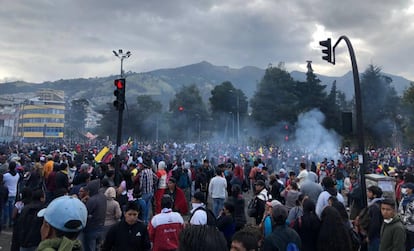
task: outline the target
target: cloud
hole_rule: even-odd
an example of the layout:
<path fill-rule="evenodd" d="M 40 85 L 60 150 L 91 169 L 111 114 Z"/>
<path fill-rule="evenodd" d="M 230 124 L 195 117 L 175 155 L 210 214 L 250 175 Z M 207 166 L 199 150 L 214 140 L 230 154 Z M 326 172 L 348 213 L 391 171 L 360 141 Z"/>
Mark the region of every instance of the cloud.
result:
<path fill-rule="evenodd" d="M 306 70 L 306 60 L 313 60 L 316 73 L 331 75 L 342 74 L 351 69 L 345 45 L 338 46 L 338 64 L 334 67 L 322 61 L 320 49 L 314 36 L 318 31 L 320 39 L 331 36 L 334 42 L 341 35 L 347 35 L 353 43 L 361 72 L 372 62 L 383 67 L 384 71 L 395 74 L 404 74 L 414 80 L 413 65 L 409 51 L 413 51 L 413 1 L 402 1 L 373 0 L 361 1 L 352 0 L 342 1 L 302 0 L 284 1 L 262 0 L 231 0 L 223 1 L 215 0 L 193 1 L 187 0 L 165 1 L 126 0 L 122 1 L 97 0 L 81 1 L 25 0 L 21 1 L 4 0 L 0 12 L 0 32 L 2 36 L 0 43 L 0 64 L 5 66 L 0 78 L 22 76 L 29 81 L 42 81 L 68 77 L 83 77 L 113 74 L 117 68 L 117 58 L 112 58 L 112 50 L 120 48 L 131 51 L 133 55 L 124 66 L 131 70 L 137 72 L 188 64 L 206 60 L 216 64 L 237 67 L 251 65 L 264 68 L 270 63 L 285 62 L 289 70 Z M 83 65 L 83 76 L 79 76 L 79 63 Z M 43 70 L 38 64 L 46 64 Z M 53 72 L 49 68 L 59 69 Z M 92 67 L 85 67 L 89 62 Z M 101 67 L 93 68 L 98 63 Z"/>

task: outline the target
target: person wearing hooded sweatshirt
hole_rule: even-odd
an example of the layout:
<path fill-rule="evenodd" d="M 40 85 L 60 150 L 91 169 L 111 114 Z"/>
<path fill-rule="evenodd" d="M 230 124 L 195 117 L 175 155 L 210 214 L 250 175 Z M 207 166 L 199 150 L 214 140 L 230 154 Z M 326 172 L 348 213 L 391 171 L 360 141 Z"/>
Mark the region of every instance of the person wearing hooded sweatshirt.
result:
<path fill-rule="evenodd" d="M 380 203 L 384 198 L 382 196 L 383 193 L 381 188 L 377 186 L 370 186 L 367 190 L 367 197 L 369 201 L 368 204 L 368 212 L 370 221 L 368 226 L 366 230 L 366 237 L 365 241 L 367 242 L 368 246 L 368 251 L 379 251 L 380 235 L 380 231 L 383 220 L 383 218 L 381 214 Z"/>
<path fill-rule="evenodd" d="M 83 247 L 85 251 L 95 251 L 98 243 L 100 241 L 104 227 L 105 217 L 106 215 L 107 199 L 103 193 L 99 193 L 100 183 L 100 179 L 90 181 L 87 185 L 89 192 L 89 198 L 85 204 L 87 209 L 88 214 L 88 218 L 86 226 L 81 236 Z"/>
<path fill-rule="evenodd" d="M 401 220 L 399 215 L 396 213 L 394 200 L 390 199 L 385 199 L 381 201 L 381 213 L 383 217 L 384 221 L 381 228 L 381 235 L 380 242 L 379 251 L 405 251 L 406 249 L 405 245 L 406 239 L 406 235 L 404 226 Z"/>
<path fill-rule="evenodd" d="M 404 184 L 403 183 L 401 191 L 403 195 L 403 197 L 400 203 L 398 211 L 402 221 L 405 227 L 407 236 L 406 243 L 406 249 L 411 251 L 414 247 L 414 183 L 410 182 L 408 182 Z"/>
<path fill-rule="evenodd" d="M 344 199 L 342 195 L 338 193 L 333 180 L 331 177 L 324 177 L 321 183 L 325 191 L 324 191 L 318 196 L 318 200 L 317 200 L 315 212 L 320 219 L 321 215 L 321 214 L 323 210 L 327 205 L 328 207 L 328 201 L 331 196 L 333 196 L 337 198 L 339 202 L 343 203 L 344 205 Z"/>

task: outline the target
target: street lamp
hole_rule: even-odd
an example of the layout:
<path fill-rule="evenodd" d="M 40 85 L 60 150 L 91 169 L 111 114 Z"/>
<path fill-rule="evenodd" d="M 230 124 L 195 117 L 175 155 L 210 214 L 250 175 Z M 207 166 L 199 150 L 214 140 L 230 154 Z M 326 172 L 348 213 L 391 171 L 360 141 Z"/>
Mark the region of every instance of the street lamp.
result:
<path fill-rule="evenodd" d="M 120 164 L 120 156 L 121 150 L 120 145 L 121 147 L 122 131 L 123 113 L 123 109 L 118 109 L 118 117 L 117 136 L 116 145 L 115 166 L 115 184 L 119 186 L 120 180 L 119 174 Z M 117 53 L 115 50 L 113 52 L 116 57 L 119 58 L 121 62 L 121 66 L 120 70 L 121 80 L 124 76 L 123 67 L 123 60 L 130 57 L 132 52 L 128 51 L 124 54 L 122 49 L 119 49 Z M 126 85 L 123 87 L 126 88 Z"/>
<path fill-rule="evenodd" d="M 119 49 L 117 53 L 114 49 L 113 51 L 114 55 L 120 59 L 121 63 L 121 78 L 123 78 L 123 60 L 130 57 L 132 55 L 130 51 L 128 51 L 125 53 L 124 54 L 122 49 Z"/>
<path fill-rule="evenodd" d="M 326 55 L 321 58 L 335 65 L 335 49 L 341 40 L 343 40 L 346 42 L 349 52 L 352 66 L 353 74 L 355 95 L 356 109 L 356 119 L 358 129 L 357 132 L 359 151 L 361 154 L 359 157 L 360 168 L 361 190 L 362 194 L 363 206 L 367 208 L 367 203 L 366 184 L 365 177 L 366 163 L 364 141 L 363 126 L 362 111 L 362 107 L 360 85 L 359 73 L 356 60 L 354 51 L 351 43 L 347 36 L 341 36 L 331 50 L 331 39 L 329 38 L 326 40 L 320 42 L 321 47 L 322 46 L 326 48 L 321 51 Z"/>
<path fill-rule="evenodd" d="M 237 108 L 236 112 L 237 124 L 237 143 L 239 143 L 240 131 L 240 106 L 239 95 L 239 91 L 237 90 L 235 90 L 236 94 L 236 110 Z M 231 93 L 235 92 L 231 89 L 228 91 Z M 234 129 L 233 131 L 233 137 L 234 135 Z"/>

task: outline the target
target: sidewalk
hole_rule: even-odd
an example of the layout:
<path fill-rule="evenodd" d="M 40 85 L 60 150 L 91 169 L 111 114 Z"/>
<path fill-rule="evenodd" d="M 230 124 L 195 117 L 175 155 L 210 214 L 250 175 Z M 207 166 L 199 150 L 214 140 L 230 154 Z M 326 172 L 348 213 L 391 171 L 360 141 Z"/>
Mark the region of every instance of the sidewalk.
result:
<path fill-rule="evenodd" d="M 4 228 L 2 232 L 0 234 L 0 250 L 3 251 L 10 251 L 11 240 L 12 236 L 12 228 Z"/>

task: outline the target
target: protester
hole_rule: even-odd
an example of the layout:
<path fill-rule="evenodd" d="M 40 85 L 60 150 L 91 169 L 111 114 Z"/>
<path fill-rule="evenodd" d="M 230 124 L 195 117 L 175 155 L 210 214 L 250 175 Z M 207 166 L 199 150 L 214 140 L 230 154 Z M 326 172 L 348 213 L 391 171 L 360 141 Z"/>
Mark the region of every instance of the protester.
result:
<path fill-rule="evenodd" d="M 175 178 L 171 177 L 167 183 L 167 189 L 164 190 L 164 195 L 169 195 L 172 199 L 173 203 L 172 207 L 173 211 L 177 212 L 185 216 L 188 212 L 188 203 L 183 190 L 177 186 L 177 182 Z M 156 204 L 156 212 L 161 211 L 161 203 L 162 197 L 155 202 Z"/>
<path fill-rule="evenodd" d="M 333 251 L 331 250 L 340 251 L 348 251 L 352 250 L 352 245 L 350 237 L 348 231 L 348 227 L 344 223 L 338 210 L 331 206 L 326 206 L 323 210 L 321 216 L 321 225 L 319 234 L 318 238 L 318 242 L 317 246 L 319 251 Z"/>
<path fill-rule="evenodd" d="M 124 219 L 110 228 L 107 234 L 101 249 L 103 251 L 135 251 L 140 250 L 146 251 L 150 250 L 151 246 L 148 231 L 146 225 L 142 222 L 138 221 L 139 208 L 137 204 L 133 202 L 127 202 L 126 209 Z"/>
<path fill-rule="evenodd" d="M 229 248 L 231 244 L 232 235 L 233 236 L 235 232 L 235 228 L 234 211 L 235 210 L 234 206 L 235 205 L 230 202 L 225 202 L 222 210 L 217 220 L 217 227 L 224 235 L 227 241 L 228 245 Z"/>
<path fill-rule="evenodd" d="M 402 184 L 402 192 L 403 196 L 399 206 L 399 210 L 398 211 L 407 233 L 406 242 L 406 250 L 410 250 L 414 248 L 414 183 L 410 182 L 409 182 Z"/>
<path fill-rule="evenodd" d="M 108 230 L 114 225 L 119 222 L 120 219 L 122 215 L 122 212 L 119 203 L 115 200 L 116 196 L 116 192 L 115 188 L 111 187 L 109 187 L 104 193 L 105 197 L 107 198 L 106 209 L 105 219 L 104 226 L 102 233 L 102 240 L 104 239 Z"/>
<path fill-rule="evenodd" d="M 255 193 L 256 195 L 254 199 L 255 201 L 255 207 L 254 205 L 255 214 L 249 216 L 256 218 L 255 219 L 256 225 L 259 225 L 261 221 L 263 218 L 265 210 L 265 206 L 267 201 L 272 199 L 271 196 L 267 190 L 265 186 L 265 182 L 261 180 L 257 180 L 255 184 Z"/>
<path fill-rule="evenodd" d="M 337 197 L 338 201 L 339 201 L 344 204 L 344 199 L 342 195 L 338 193 L 337 189 L 335 188 L 335 184 L 332 178 L 330 177 L 325 177 L 322 181 L 322 186 L 324 187 L 325 191 L 322 192 L 319 196 L 316 205 L 316 213 L 321 219 L 321 214 L 323 210 L 328 204 L 328 199 L 332 196 Z"/>
<path fill-rule="evenodd" d="M 379 249 L 381 251 L 406 251 L 406 231 L 404 226 L 400 218 L 395 209 L 395 204 L 394 200 L 389 199 L 385 199 L 381 201 L 381 213 L 383 217 L 384 221 L 381 228 L 380 246 Z"/>
<path fill-rule="evenodd" d="M 288 245 L 295 246 L 299 251 L 301 248 L 301 241 L 299 235 L 291 228 L 286 225 L 286 220 L 288 216 L 288 210 L 285 206 L 281 205 L 276 205 L 272 210 L 272 215 L 275 227 L 274 227 L 273 231 L 269 236 L 265 237 L 263 245 L 262 251 L 285 250 L 287 250 Z"/>
<path fill-rule="evenodd" d="M 223 208 L 224 202 L 227 197 L 227 182 L 225 178 L 224 179 L 222 170 L 218 169 L 216 171 L 216 176 L 211 179 L 209 183 L 209 187 L 208 189 L 210 198 L 212 199 L 213 203 L 213 212 L 216 217 L 218 217 L 220 212 Z"/>
<path fill-rule="evenodd" d="M 43 219 L 37 217 L 38 212 L 45 207 L 45 199 L 44 192 L 39 189 L 32 192 L 31 199 L 29 203 L 25 205 L 21 212 L 16 225 L 15 225 L 18 242 L 20 246 L 20 251 L 35 251 L 41 240 L 41 235 L 40 235 Z"/>
<path fill-rule="evenodd" d="M 77 238 L 81 230 L 86 226 L 87 216 L 87 210 L 84 204 L 78 199 L 68 196 L 62 196 L 55 199 L 49 204 L 47 208 L 43 209 L 37 213 L 38 217 L 43 217 L 43 223 L 41 229 L 41 241 L 37 249 L 38 251 L 61 250 L 68 250 L 79 251 L 83 250 L 81 243 Z"/>
<path fill-rule="evenodd" d="M 86 227 L 84 229 L 81 236 L 82 242 L 83 247 L 85 251 L 94 251 L 100 242 L 104 228 L 105 219 L 107 202 L 105 195 L 99 192 L 100 184 L 100 180 L 93 180 L 88 183 L 87 187 L 89 191 L 89 198 L 85 204 L 87 208 L 88 216 Z"/>
<path fill-rule="evenodd" d="M 214 227 L 206 225 L 191 225 L 184 228 L 181 232 L 179 238 L 179 246 L 178 251 L 205 251 L 209 250 L 220 251 L 228 251 L 226 240 L 221 232 Z"/>
<path fill-rule="evenodd" d="M 231 244 L 230 251 L 255 251 L 259 250 L 261 239 L 261 235 L 257 228 L 247 227 L 241 230 L 236 232 L 233 236 Z"/>
<path fill-rule="evenodd" d="M 160 213 L 154 216 L 151 220 L 148 227 L 149 231 L 149 237 L 153 245 L 153 251 L 163 251 L 176 250 L 179 245 L 179 235 L 184 227 L 184 220 L 180 214 L 172 211 L 173 202 L 172 198 L 168 195 L 164 195 L 161 200 L 161 205 L 162 209 Z"/>
<path fill-rule="evenodd" d="M 16 202 L 17 190 L 17 185 L 20 178 L 20 176 L 17 172 L 16 167 L 16 162 L 12 161 L 9 164 L 8 171 L 3 176 L 3 181 L 8 190 L 8 199 L 4 207 L 3 214 L 3 219 L 2 221 L 3 225 L 8 225 L 9 229 L 13 224 L 12 214 L 15 202 Z"/>
<path fill-rule="evenodd" d="M 232 186 L 232 193 L 230 197 L 229 195 L 228 201 L 232 203 L 234 206 L 234 211 L 233 215 L 235 220 L 236 227 L 236 231 L 237 231 L 243 228 L 247 222 L 246 218 L 245 207 L 245 201 L 242 194 L 241 187 L 236 184 Z"/>
<path fill-rule="evenodd" d="M 311 199 L 307 199 L 303 201 L 303 215 L 294 223 L 293 227 L 300 237 L 302 242 L 302 251 L 317 251 L 317 242 L 319 234 L 321 224 L 319 219 L 315 212 L 315 204 Z"/>

